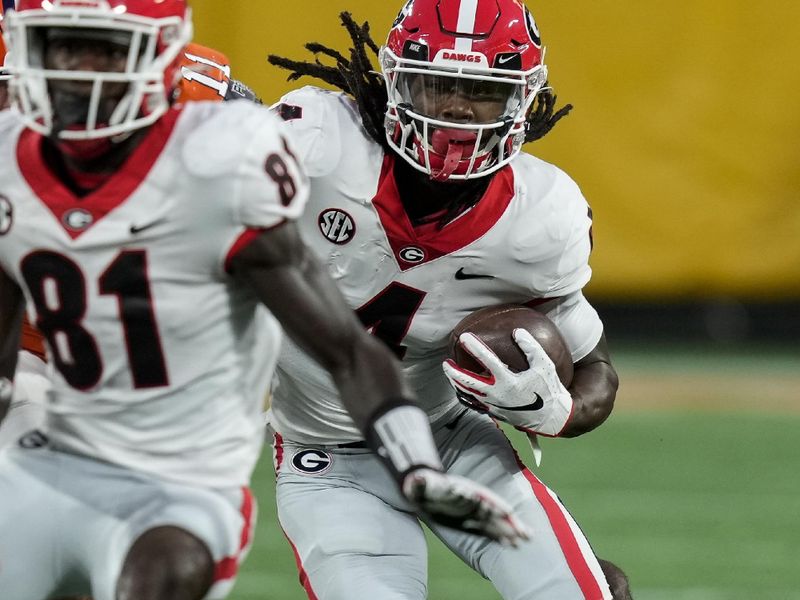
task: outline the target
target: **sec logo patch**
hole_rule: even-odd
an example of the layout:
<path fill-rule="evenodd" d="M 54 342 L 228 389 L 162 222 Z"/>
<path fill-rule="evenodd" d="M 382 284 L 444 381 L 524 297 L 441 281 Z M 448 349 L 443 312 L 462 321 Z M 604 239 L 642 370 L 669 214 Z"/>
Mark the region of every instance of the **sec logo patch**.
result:
<path fill-rule="evenodd" d="M 318 475 L 326 473 L 332 467 L 333 459 L 331 455 L 323 451 L 314 449 L 304 449 L 298 451 L 292 456 L 291 465 L 294 470 L 299 473 L 309 475 Z"/>
<path fill-rule="evenodd" d="M 339 245 L 343 245 L 352 240 L 355 234 L 356 228 L 354 220 L 347 212 L 337 209 L 329 209 L 322 212 L 318 218 L 318 225 L 323 236 L 332 243 Z"/>

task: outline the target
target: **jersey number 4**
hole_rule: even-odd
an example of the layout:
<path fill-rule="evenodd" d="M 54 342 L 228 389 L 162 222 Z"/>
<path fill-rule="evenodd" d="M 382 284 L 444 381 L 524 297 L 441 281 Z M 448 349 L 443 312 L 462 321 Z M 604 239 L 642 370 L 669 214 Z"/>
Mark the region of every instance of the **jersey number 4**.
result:
<path fill-rule="evenodd" d="M 87 308 L 87 288 L 84 274 L 76 263 L 61 254 L 48 251 L 38 251 L 30 254 L 22 261 L 21 271 L 32 296 L 38 317 L 36 325 L 48 341 L 55 364 L 69 385 L 79 390 L 87 390 L 99 383 L 103 370 L 103 363 L 95 338 L 82 324 Z M 168 385 L 168 378 L 154 312 L 147 272 L 147 256 L 144 250 L 121 251 L 100 277 L 98 288 L 101 295 L 116 296 L 134 388 L 150 388 Z"/>
<path fill-rule="evenodd" d="M 426 292 L 399 283 L 393 282 L 363 306 L 355 311 L 364 326 L 374 335 L 386 343 L 399 359 L 403 359 L 407 348 L 401 344 L 409 329 L 414 316 L 426 296 Z"/>

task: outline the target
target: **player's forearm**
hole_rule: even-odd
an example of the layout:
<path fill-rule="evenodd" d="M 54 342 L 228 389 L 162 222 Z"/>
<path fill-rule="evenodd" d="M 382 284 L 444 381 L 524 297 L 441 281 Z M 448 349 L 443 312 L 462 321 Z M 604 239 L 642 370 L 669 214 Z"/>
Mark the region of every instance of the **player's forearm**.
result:
<path fill-rule="evenodd" d="M 403 381 L 398 361 L 383 343 L 362 330 L 352 331 L 352 338 L 348 346 L 354 349 L 346 361 L 338 363 L 331 373 L 337 386 L 342 402 L 370 448 L 378 454 L 390 472 L 401 486 L 410 472 L 423 468 L 441 471 L 443 467 L 430 427 L 428 416 L 416 403 Z"/>
<path fill-rule="evenodd" d="M 12 388 L 11 384 L 14 374 L 17 360 L 24 303 L 20 288 L 0 268 L 0 423 L 4 418 L 11 403 Z"/>
<path fill-rule="evenodd" d="M 573 412 L 560 437 L 576 437 L 594 429 L 604 422 L 612 411 L 619 383 L 617 373 L 611 364 L 603 360 L 598 360 L 591 362 L 580 362 L 576 364 L 572 383 L 569 388 L 574 403 Z"/>
<path fill-rule="evenodd" d="M 15 371 L 19 347 L 24 304 L 21 291 L 17 284 L 12 280 L 0 269 L 0 376 L 12 380 Z"/>
<path fill-rule="evenodd" d="M 358 429 L 364 434 L 370 424 L 370 418 L 388 402 L 411 399 L 411 395 L 403 381 L 397 360 L 383 343 L 365 332 L 359 331 L 352 345 L 353 351 L 345 356 L 340 356 L 338 364 L 331 370 L 331 374 L 338 389 L 343 403 Z"/>
<path fill-rule="evenodd" d="M 286 225 L 264 233 L 238 254 L 232 262 L 235 276 L 249 286 L 278 319 L 286 332 L 298 346 L 330 373 L 338 387 L 345 407 L 361 431 L 366 433 L 369 419 L 383 402 L 409 397 L 401 378 L 399 364 L 388 349 L 378 340 L 367 334 L 327 272 L 300 241 L 299 233 L 293 224 Z"/>

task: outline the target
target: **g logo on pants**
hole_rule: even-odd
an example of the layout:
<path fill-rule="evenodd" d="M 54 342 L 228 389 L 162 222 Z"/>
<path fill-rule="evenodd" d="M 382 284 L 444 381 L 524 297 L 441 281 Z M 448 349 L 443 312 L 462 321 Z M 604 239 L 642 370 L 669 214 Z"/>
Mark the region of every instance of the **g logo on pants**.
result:
<path fill-rule="evenodd" d="M 293 469 L 301 474 L 318 475 L 325 473 L 331 468 L 333 460 L 331 455 L 320 450 L 310 449 L 298 450 L 292 457 L 291 464 Z"/>

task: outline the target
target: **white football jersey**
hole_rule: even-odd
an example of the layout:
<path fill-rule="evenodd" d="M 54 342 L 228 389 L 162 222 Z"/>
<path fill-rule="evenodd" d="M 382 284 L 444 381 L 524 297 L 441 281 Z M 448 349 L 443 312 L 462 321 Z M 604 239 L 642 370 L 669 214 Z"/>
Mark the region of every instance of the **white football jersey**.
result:
<path fill-rule="evenodd" d="M 262 403 L 276 360 L 282 334 L 277 323 L 248 289 L 236 284 L 226 271 L 226 262 L 261 230 L 300 216 L 308 195 L 308 185 L 283 135 L 284 126 L 270 111 L 247 102 L 191 103 L 164 116 L 147 133 L 132 155 L 102 187 L 79 199 L 44 164 L 40 135 L 24 128 L 11 110 L 0 115 L 0 267 L 23 287 L 29 318 L 45 335 L 53 368 L 47 432 L 53 446 L 173 480 L 218 487 L 247 485 L 263 439 Z"/>
<path fill-rule="evenodd" d="M 577 185 L 558 168 L 524 153 L 494 176 L 484 196 L 475 206 L 439 230 L 435 224 L 413 227 L 403 208 L 392 173 L 395 155 L 386 153 L 366 134 L 353 101 L 343 94 L 307 87 L 284 96 L 276 108 L 292 127 L 298 151 L 311 179 L 311 197 L 300 226 L 304 239 L 324 263 L 364 325 L 393 348 L 404 360 L 404 370 L 411 386 L 434 421 L 450 414 L 458 405 L 440 366 L 447 353 L 450 332 L 461 319 L 481 307 L 506 303 L 543 304 L 565 334 L 575 361 L 594 349 L 602 334 L 602 323 L 579 292 L 592 276 L 588 261 L 591 248 L 591 212 Z M 306 443 L 340 443 L 361 438 L 342 405 L 330 377 L 287 340 L 278 365 L 278 384 L 273 396 L 271 420 L 276 430 L 288 439 Z"/>

